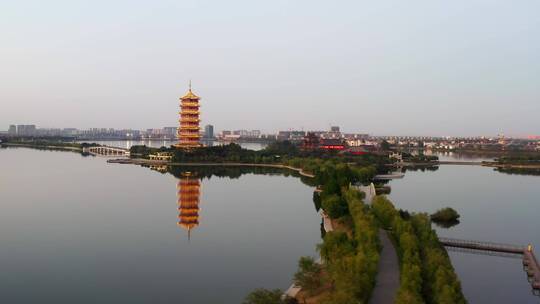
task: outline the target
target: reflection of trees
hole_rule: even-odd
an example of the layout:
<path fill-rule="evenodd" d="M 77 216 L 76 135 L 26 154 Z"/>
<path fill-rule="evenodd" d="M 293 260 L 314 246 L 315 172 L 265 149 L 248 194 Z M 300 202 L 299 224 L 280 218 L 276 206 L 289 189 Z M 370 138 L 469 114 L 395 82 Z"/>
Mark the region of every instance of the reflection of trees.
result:
<path fill-rule="evenodd" d="M 296 172 L 286 169 L 266 167 L 218 166 L 169 166 L 162 165 L 158 166 L 145 166 L 162 173 L 167 172 L 178 178 L 177 191 L 179 217 L 178 225 L 188 231 L 188 238 L 190 238 L 191 230 L 199 225 L 199 207 L 201 191 L 201 180 L 205 178 L 209 179 L 215 176 L 235 179 L 245 174 L 268 175 L 291 176 L 299 177 L 302 182 L 309 186 L 315 186 L 313 179 L 302 176 Z"/>
<path fill-rule="evenodd" d="M 526 168 L 495 168 L 494 170 L 499 172 L 502 173 L 512 175 L 523 175 L 540 176 L 540 169 Z"/>
<path fill-rule="evenodd" d="M 294 176 L 299 177 L 304 184 L 311 186 L 315 186 L 310 178 L 302 176 L 296 172 L 291 170 L 285 169 L 266 167 L 231 166 L 169 166 L 167 171 L 177 178 L 181 178 L 183 173 L 190 172 L 201 179 L 205 178 L 209 179 L 213 176 L 220 177 L 225 177 L 235 179 L 245 174 L 266 175 Z"/>
<path fill-rule="evenodd" d="M 403 173 L 404 173 L 408 171 L 419 171 L 423 172 L 430 171 L 435 171 L 439 170 L 439 166 L 434 165 L 431 165 L 427 166 L 413 166 L 403 167 L 402 172 Z"/>
<path fill-rule="evenodd" d="M 447 229 L 457 225 L 461 222 L 459 220 L 447 221 L 436 221 L 432 220 L 432 222 L 436 224 L 438 227 L 445 228 Z"/>

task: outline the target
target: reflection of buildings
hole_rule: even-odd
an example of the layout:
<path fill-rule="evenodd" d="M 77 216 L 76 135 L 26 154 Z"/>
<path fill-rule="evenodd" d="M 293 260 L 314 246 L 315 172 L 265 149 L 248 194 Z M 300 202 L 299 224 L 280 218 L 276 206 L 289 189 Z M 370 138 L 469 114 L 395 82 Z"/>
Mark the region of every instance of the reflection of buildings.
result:
<path fill-rule="evenodd" d="M 167 172 L 168 168 L 167 165 L 151 165 L 148 167 L 152 170 L 153 170 L 163 173 Z"/>
<path fill-rule="evenodd" d="M 199 179 L 190 172 L 184 172 L 182 175 L 177 184 L 179 218 L 178 225 L 187 230 L 188 232 L 188 237 L 189 239 L 191 230 L 199 225 L 199 211 L 200 189 L 201 185 Z"/>

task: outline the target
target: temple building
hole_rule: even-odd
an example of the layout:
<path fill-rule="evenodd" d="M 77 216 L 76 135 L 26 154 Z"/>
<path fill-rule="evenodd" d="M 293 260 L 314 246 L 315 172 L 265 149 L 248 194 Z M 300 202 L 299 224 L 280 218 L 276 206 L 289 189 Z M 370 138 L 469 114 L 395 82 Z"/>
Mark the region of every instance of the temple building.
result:
<path fill-rule="evenodd" d="M 180 118 L 179 120 L 180 126 L 177 133 L 179 142 L 173 146 L 179 148 L 190 149 L 202 146 L 201 145 L 200 140 L 200 129 L 199 125 L 200 121 L 199 102 L 200 98 L 192 92 L 190 81 L 189 90 L 184 96 L 180 98 Z"/>
<path fill-rule="evenodd" d="M 200 189 L 201 186 L 200 179 L 189 172 L 184 172 L 179 180 L 177 186 L 177 192 L 179 217 L 178 225 L 188 231 L 188 239 L 190 238 L 191 230 L 199 225 L 199 211 Z"/>

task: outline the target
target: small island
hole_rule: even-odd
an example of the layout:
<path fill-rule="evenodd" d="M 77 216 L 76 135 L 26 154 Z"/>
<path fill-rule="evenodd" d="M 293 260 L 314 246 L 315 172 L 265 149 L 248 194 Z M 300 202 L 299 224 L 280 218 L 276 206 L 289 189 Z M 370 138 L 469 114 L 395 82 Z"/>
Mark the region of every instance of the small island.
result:
<path fill-rule="evenodd" d="M 430 215 L 431 221 L 438 225 L 438 226 L 446 228 L 449 228 L 456 225 L 460 223 L 459 218 L 461 217 L 460 216 L 457 211 L 452 208 L 448 207 L 441 209 L 434 213 Z"/>

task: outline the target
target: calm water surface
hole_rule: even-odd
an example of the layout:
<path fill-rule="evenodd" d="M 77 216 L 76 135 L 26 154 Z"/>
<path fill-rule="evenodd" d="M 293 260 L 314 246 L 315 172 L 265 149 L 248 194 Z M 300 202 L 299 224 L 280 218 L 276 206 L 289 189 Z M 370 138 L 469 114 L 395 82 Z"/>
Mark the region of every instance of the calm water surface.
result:
<path fill-rule="evenodd" d="M 299 256 L 316 255 L 315 246 L 320 240 L 320 216 L 316 213 L 312 200 L 313 189 L 301 183 L 300 179 L 293 177 L 247 174 L 235 179 L 211 177 L 200 182 L 197 226 L 191 229 L 189 240 L 187 230 L 179 226 L 179 178 L 132 165 L 112 165 L 97 157 L 83 157 L 76 153 L 0 148 L 0 303 L 239 303 L 250 290 L 259 287 L 286 289 L 290 284 Z"/>
<path fill-rule="evenodd" d="M 438 171 L 414 172 L 408 171 L 403 179 L 395 180 L 390 183 L 392 190 L 390 197 L 397 207 L 414 211 L 431 213 L 441 208 L 449 206 L 457 210 L 461 216 L 461 224 L 448 229 L 436 228 L 440 236 L 523 245 L 530 243 L 537 248 L 537 257 L 540 251 L 540 176 L 509 175 L 497 172 L 491 168 L 476 166 L 441 165 Z M 516 259 L 458 252 L 449 252 L 454 266 L 461 280 L 465 294 L 471 303 L 540 303 L 540 298 L 533 295 L 520 259 Z"/>

